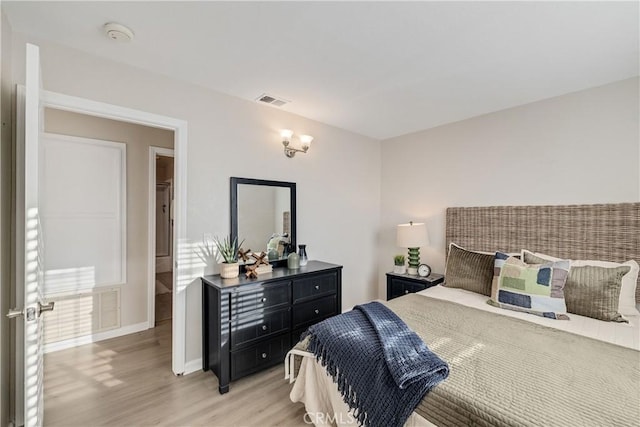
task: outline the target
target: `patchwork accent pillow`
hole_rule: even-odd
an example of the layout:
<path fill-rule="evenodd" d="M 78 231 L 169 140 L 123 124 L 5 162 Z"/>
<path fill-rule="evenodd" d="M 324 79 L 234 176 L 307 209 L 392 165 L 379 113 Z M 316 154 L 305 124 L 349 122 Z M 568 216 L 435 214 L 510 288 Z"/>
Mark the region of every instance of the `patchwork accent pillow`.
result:
<path fill-rule="evenodd" d="M 445 272 L 445 280 L 444 287 L 459 288 L 488 296 L 490 296 L 492 284 L 494 264 L 494 253 L 488 254 L 467 250 L 451 242 L 449 249 Z"/>
<path fill-rule="evenodd" d="M 568 320 L 567 311 L 564 294 L 564 289 L 570 268 L 570 260 L 565 260 L 545 263 L 538 265 L 529 265 L 518 259 L 498 251 L 495 255 L 494 272 L 491 297 L 488 303 L 497 307 L 534 314 L 548 318 Z"/>
<path fill-rule="evenodd" d="M 575 261 L 572 265 L 564 290 L 567 309 L 568 312 L 600 320 L 618 322 L 629 322 L 619 313 L 619 304 L 622 287 L 623 279 L 632 270 L 631 266 L 611 263 L 612 267 L 605 267 L 594 265 L 581 265 L 591 261 Z M 522 255 L 525 261 L 533 263 L 550 262 L 544 258 L 523 249 Z"/>

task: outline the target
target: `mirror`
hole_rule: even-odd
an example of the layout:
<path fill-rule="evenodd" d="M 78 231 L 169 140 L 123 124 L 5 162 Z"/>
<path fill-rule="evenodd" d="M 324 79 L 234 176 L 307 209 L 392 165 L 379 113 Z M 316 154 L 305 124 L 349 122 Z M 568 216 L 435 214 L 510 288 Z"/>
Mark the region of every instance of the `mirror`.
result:
<path fill-rule="evenodd" d="M 257 253 L 264 252 L 268 254 L 269 262 L 276 267 L 286 264 L 288 246 L 296 247 L 296 183 L 233 177 L 231 181 L 230 203 L 231 211 L 231 239 L 238 238 L 244 241 L 241 248 Z"/>

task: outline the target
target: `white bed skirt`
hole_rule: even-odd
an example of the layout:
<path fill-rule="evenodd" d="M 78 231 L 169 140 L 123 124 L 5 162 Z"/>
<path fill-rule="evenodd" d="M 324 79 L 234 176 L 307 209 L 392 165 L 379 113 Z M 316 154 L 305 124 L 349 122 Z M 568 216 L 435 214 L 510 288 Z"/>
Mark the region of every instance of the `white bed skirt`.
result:
<path fill-rule="evenodd" d="M 306 412 L 304 422 L 318 426 L 357 426 L 358 422 L 342 399 L 336 384 L 328 374 L 325 369 L 315 358 L 313 354 L 296 350 L 291 350 L 285 360 L 285 378 L 294 383 L 290 396 L 291 402 L 301 402 L 305 404 Z M 404 425 L 408 427 L 436 427 L 414 411 Z M 297 378 L 293 377 L 293 354 L 302 356 L 302 361 Z"/>

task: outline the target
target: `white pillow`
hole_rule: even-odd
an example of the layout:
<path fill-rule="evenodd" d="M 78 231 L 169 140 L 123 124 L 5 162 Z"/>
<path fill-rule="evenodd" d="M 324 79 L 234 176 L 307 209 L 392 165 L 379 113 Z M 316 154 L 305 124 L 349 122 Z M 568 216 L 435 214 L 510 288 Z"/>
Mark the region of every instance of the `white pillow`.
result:
<path fill-rule="evenodd" d="M 618 312 L 625 316 L 638 316 L 640 313 L 636 307 L 635 295 L 636 291 L 638 277 L 640 270 L 639 264 L 634 260 L 630 260 L 623 263 L 619 263 L 595 260 L 572 260 L 571 266 L 594 266 L 608 268 L 614 268 L 622 266 L 630 266 L 630 271 L 622 277 L 622 281 L 619 300 Z M 525 251 L 535 256 L 546 259 L 550 261 L 557 261 L 561 259 L 545 254 L 537 253 L 523 249 L 521 252 L 521 257 L 524 261 Z"/>

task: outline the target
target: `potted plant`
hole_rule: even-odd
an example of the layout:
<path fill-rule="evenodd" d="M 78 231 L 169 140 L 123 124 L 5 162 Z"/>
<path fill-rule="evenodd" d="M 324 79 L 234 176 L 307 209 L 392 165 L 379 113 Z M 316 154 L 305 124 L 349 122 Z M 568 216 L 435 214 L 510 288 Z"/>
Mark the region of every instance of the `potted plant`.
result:
<path fill-rule="evenodd" d="M 239 247 L 244 241 L 244 240 L 238 245 L 236 237 L 232 241 L 230 237 L 226 237 L 222 240 L 215 236 L 214 241 L 217 248 L 219 255 L 225 260 L 219 264 L 220 268 L 220 274 L 221 278 L 233 278 L 238 277 L 239 273 L 238 252 Z"/>
<path fill-rule="evenodd" d="M 406 272 L 405 261 L 405 256 L 400 254 L 394 256 L 394 273 L 400 274 L 404 274 Z"/>

